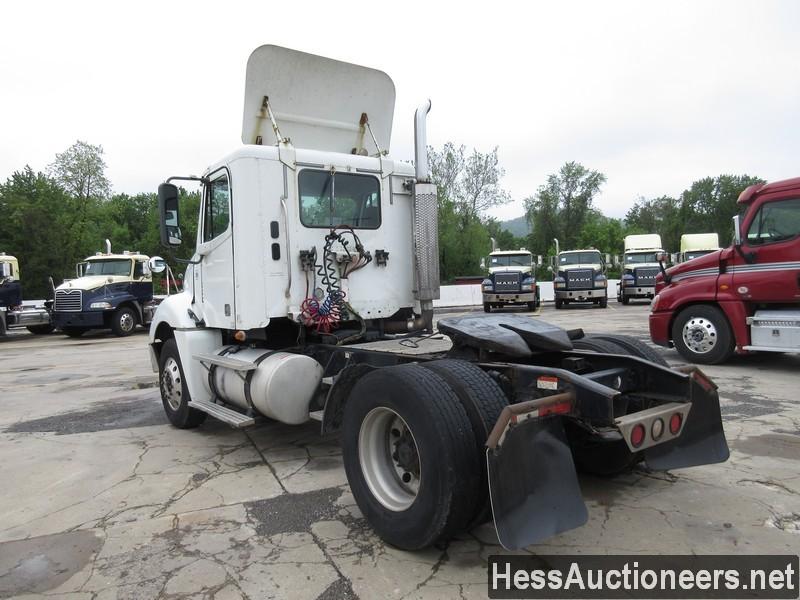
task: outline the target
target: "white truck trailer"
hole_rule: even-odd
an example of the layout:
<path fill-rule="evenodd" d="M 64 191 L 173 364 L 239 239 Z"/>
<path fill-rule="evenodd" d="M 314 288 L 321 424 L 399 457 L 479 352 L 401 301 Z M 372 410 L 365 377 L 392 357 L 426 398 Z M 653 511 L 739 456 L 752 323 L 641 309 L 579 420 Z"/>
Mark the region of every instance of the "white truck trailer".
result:
<path fill-rule="evenodd" d="M 659 234 L 638 234 L 625 236 L 624 243 L 623 271 L 618 289 L 618 301 L 626 305 L 633 299 L 652 299 L 655 295 L 655 280 L 661 269 L 657 258 L 663 253 L 662 242 Z"/>
<path fill-rule="evenodd" d="M 419 549 L 447 539 L 493 516 L 501 544 L 516 549 L 586 522 L 587 514 L 577 481 L 575 464 L 594 473 L 614 473 L 644 459 L 653 470 L 724 461 L 728 455 L 715 388 L 699 370 L 674 371 L 650 348 L 626 336 L 592 337 L 517 315 L 474 315 L 438 320 L 438 329 L 454 342 L 451 351 L 405 354 L 398 338 L 433 328 L 433 301 L 439 294 L 436 188 L 428 177 L 425 128 L 430 102 L 422 103 L 415 116 L 415 166 L 389 155 L 395 86 L 383 72 L 274 46 L 254 50 L 247 65 L 242 146 L 208 168 L 197 180 L 203 188 L 196 251 L 187 268 L 183 292 L 167 298 L 159 305 L 150 328 L 150 350 L 167 418 L 178 428 L 198 427 L 209 414 L 235 427 L 247 427 L 266 417 L 294 426 L 318 419 L 322 433 L 339 432 L 348 482 L 364 517 L 386 542 L 405 549 Z M 158 186 L 162 244 L 173 246 L 182 242 L 178 188 L 168 181 Z"/>

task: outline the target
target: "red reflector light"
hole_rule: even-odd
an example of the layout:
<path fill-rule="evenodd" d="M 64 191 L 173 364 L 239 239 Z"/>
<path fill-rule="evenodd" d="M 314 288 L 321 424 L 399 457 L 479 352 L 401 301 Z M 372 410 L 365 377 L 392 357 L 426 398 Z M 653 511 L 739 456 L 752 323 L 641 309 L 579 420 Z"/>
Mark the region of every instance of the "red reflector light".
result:
<path fill-rule="evenodd" d="M 645 438 L 646 431 L 644 426 L 640 423 L 633 427 L 631 434 L 631 445 L 636 448 L 640 447 L 643 443 Z"/>
<path fill-rule="evenodd" d="M 565 414 L 570 412 L 572 407 L 570 402 L 566 401 L 566 402 L 555 403 L 550 405 L 544 406 L 539 409 L 539 417 L 554 414 Z"/>
<path fill-rule="evenodd" d="M 683 417 L 681 413 L 674 413 L 670 418 L 669 425 L 670 431 L 672 435 L 677 435 L 681 428 L 682 424 Z"/>

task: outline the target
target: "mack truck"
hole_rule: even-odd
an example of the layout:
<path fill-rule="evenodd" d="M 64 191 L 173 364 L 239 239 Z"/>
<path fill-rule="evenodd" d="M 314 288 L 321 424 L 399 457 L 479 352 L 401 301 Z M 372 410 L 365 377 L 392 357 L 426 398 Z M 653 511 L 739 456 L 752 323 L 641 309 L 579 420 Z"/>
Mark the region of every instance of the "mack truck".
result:
<path fill-rule="evenodd" d="M 0 251 L 0 335 L 5 335 L 8 329 L 19 328 L 26 328 L 33 334 L 46 334 L 53 331 L 48 308 L 48 302 L 38 306 L 24 306 L 23 301 L 23 296 L 20 275 L 19 262 L 17 258 Z"/>
<path fill-rule="evenodd" d="M 540 293 L 536 281 L 534 269 L 534 259 L 530 252 L 522 248 L 517 251 L 507 251 L 495 250 L 489 254 L 488 267 L 488 277 L 482 281 L 482 294 L 484 311 L 488 313 L 494 308 L 517 305 L 524 305 L 532 312 L 540 306 Z"/>
<path fill-rule="evenodd" d="M 558 240 L 554 240 L 556 247 L 555 270 L 552 266 L 548 268 L 555 273 L 553 279 L 555 302 L 555 308 L 559 309 L 573 302 L 588 302 L 605 309 L 608 302 L 608 281 L 606 275 L 606 266 L 604 256 L 597 250 L 592 248 L 584 250 L 560 251 Z"/>
<path fill-rule="evenodd" d="M 624 243 L 623 272 L 619 284 L 617 295 L 617 300 L 626 306 L 633 299 L 652 299 L 655 295 L 655 281 L 660 269 L 659 255 L 664 254 L 660 234 L 637 234 L 625 236 Z"/>
<path fill-rule="evenodd" d="M 161 242 L 167 246 L 181 245 L 184 231 L 176 181 L 195 181 L 202 191 L 195 251 L 187 265 L 183 290 L 159 304 L 150 327 L 149 350 L 167 420 L 179 429 L 198 428 L 209 415 L 236 428 L 250 427 L 268 418 L 292 427 L 317 422 L 321 435 L 339 434 L 345 472 L 356 503 L 375 532 L 389 544 L 411 551 L 439 543 L 492 518 L 502 545 L 517 549 L 585 523 L 588 517 L 575 469 L 614 474 L 642 461 L 656 471 L 719 462 L 729 457 L 715 384 L 697 368 L 671 369 L 655 350 L 627 336 L 592 336 L 519 315 L 473 314 L 435 320 L 432 303 L 439 295 L 437 194 L 428 170 L 426 123 L 430 100 L 415 111 L 414 165 L 389 154 L 396 89 L 391 79 L 381 71 L 275 46 L 262 46 L 252 53 L 247 64 L 241 146 L 208 167 L 200 176 L 170 176 L 158 189 Z M 451 347 L 429 338 L 435 327 L 452 341 Z"/>
<path fill-rule="evenodd" d="M 680 241 L 680 251 L 677 258 L 676 263 L 682 263 L 716 251 L 720 249 L 719 240 L 719 235 L 716 233 L 702 233 L 698 234 L 682 234 Z"/>
<path fill-rule="evenodd" d="M 98 252 L 76 265 L 76 279 L 67 279 L 54 290 L 54 301 L 52 313 L 52 324 L 67 336 L 79 337 L 91 329 L 110 329 L 117 336 L 127 336 L 133 333 L 138 325 L 149 326 L 158 301 L 154 297 L 150 257 L 135 251 L 126 250 L 121 253 L 112 253 L 110 240 L 106 240 L 106 252 Z"/>
<path fill-rule="evenodd" d="M 657 278 L 657 294 L 651 305 L 649 324 L 652 342 L 667 347 L 674 346 L 683 357 L 694 363 L 715 364 L 725 362 L 734 354 L 747 354 L 759 352 L 800 352 L 800 178 L 749 186 L 739 195 L 738 202 L 742 210 L 734 219 L 734 238 L 731 246 L 664 270 Z"/>

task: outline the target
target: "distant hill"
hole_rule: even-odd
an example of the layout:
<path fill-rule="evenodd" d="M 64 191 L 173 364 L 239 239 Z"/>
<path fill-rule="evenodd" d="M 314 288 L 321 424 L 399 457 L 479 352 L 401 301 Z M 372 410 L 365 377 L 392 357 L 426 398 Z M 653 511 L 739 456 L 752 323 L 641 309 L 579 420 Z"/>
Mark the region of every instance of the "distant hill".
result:
<path fill-rule="evenodd" d="M 502 221 L 499 226 L 504 230 L 509 232 L 516 237 L 524 237 L 531 233 L 530 228 L 525 216 L 521 216 L 507 221 Z"/>

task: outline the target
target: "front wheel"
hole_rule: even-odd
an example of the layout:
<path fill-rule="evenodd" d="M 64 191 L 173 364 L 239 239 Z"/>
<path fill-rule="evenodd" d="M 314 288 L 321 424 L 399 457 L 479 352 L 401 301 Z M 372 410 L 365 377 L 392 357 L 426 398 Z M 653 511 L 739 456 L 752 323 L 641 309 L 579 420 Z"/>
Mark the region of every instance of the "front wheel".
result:
<path fill-rule="evenodd" d="M 487 313 L 491 313 L 492 308 L 490 303 L 485 303 L 483 304 L 484 312 Z"/>
<path fill-rule="evenodd" d="M 563 300 L 556 298 L 555 301 L 555 308 L 557 309 L 561 309 L 563 305 Z"/>
<path fill-rule="evenodd" d="M 630 302 L 630 297 L 622 295 L 624 296 L 621 297 L 621 301 L 623 305 L 628 305 Z"/>
<path fill-rule="evenodd" d="M 608 304 L 608 300 L 607 296 L 605 297 L 604 297 L 599 300 L 599 304 L 600 308 L 607 308 Z"/>
<path fill-rule="evenodd" d="M 726 361 L 732 354 L 734 350 L 734 341 L 730 326 L 725 316 L 718 308 L 708 305 L 695 305 L 682 310 L 674 321 L 672 328 L 672 336 L 675 347 L 682 356 L 692 362 L 704 364 L 716 364 Z"/>
<path fill-rule="evenodd" d="M 528 302 L 527 305 L 527 309 L 532 312 L 536 310 L 537 306 L 536 302 Z"/>
<path fill-rule="evenodd" d="M 163 345 L 159 359 L 159 384 L 162 401 L 166 415 L 171 423 L 177 428 L 186 429 L 197 427 L 205 421 L 207 414 L 189 407 L 190 397 L 175 339 L 169 339 Z"/>
<path fill-rule="evenodd" d="M 122 307 L 116 311 L 112 317 L 111 324 L 111 328 L 115 335 L 122 337 L 130 335 L 134 331 L 137 324 L 137 316 L 135 311 L 129 307 Z"/>
<path fill-rule="evenodd" d="M 38 335 L 44 335 L 49 334 L 53 332 L 55 328 L 52 324 L 41 324 L 39 325 L 35 325 L 27 326 L 28 331 L 33 334 Z"/>
<path fill-rule="evenodd" d="M 464 530 L 475 513 L 479 503 L 480 459 L 469 418 L 455 393 L 439 375 L 418 365 L 403 365 L 377 369 L 365 375 L 356 383 L 345 405 L 342 432 L 343 459 L 349 485 L 359 508 L 378 535 L 389 544 L 407 550 L 417 550 L 449 539 Z"/>

